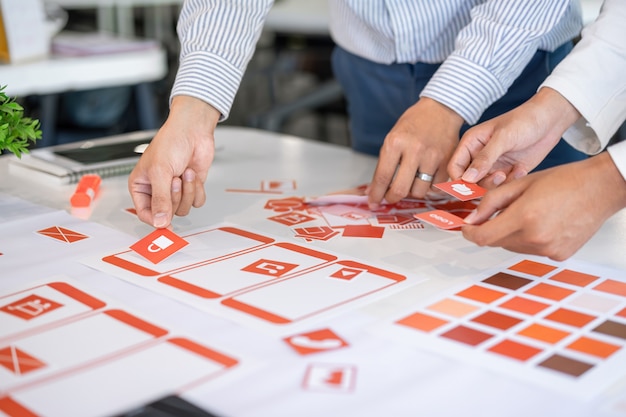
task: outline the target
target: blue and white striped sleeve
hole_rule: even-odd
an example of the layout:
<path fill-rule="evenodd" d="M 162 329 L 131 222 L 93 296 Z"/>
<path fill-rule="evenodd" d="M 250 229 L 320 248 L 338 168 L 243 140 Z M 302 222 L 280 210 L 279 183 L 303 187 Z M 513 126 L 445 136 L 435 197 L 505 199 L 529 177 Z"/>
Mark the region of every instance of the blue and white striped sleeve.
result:
<path fill-rule="evenodd" d="M 457 36 L 454 50 L 442 64 L 420 95 L 436 100 L 453 109 L 469 124 L 475 124 L 485 109 L 505 94 L 507 90 L 529 62 L 536 51 L 546 42 L 545 38 L 558 39 L 560 44 L 571 38 L 572 25 L 583 25 L 577 20 L 564 22 L 563 18 L 570 7 L 579 7 L 569 0 L 491 0 L 473 8 L 471 12 L 472 20 Z"/>
<path fill-rule="evenodd" d="M 221 112 L 221 120 L 227 118 L 247 65 L 253 55 L 256 44 L 260 36 L 265 18 L 274 0 L 185 0 L 178 21 L 177 30 L 181 46 L 179 65 L 171 96 L 184 95 L 195 97 L 208 103 Z"/>

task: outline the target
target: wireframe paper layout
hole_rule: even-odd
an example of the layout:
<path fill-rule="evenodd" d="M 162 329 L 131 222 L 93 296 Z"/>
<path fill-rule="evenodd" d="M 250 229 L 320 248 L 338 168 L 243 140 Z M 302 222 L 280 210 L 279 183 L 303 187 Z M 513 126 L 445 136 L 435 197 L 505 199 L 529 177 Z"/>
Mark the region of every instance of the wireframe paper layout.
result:
<path fill-rule="evenodd" d="M 310 320 L 317 319 L 371 302 L 422 281 L 421 277 L 409 276 L 356 260 L 342 259 L 340 255 L 289 242 L 280 242 L 252 231 L 232 226 L 218 226 L 196 231 L 182 237 L 190 243 L 155 267 L 128 250 L 84 261 L 90 266 L 128 281 L 182 301 L 202 310 L 262 328 L 282 332 L 287 325 L 304 325 Z"/>
<path fill-rule="evenodd" d="M 56 278 L 6 294 L 0 294 L 0 319 L 2 323 L 0 338 L 0 412 L 13 417 L 28 415 L 62 416 L 77 415 L 83 416 L 112 415 L 134 408 L 169 393 L 211 380 L 239 364 L 240 360 L 233 355 L 215 350 L 184 336 L 174 334 L 169 330 L 107 301 L 63 277 Z"/>

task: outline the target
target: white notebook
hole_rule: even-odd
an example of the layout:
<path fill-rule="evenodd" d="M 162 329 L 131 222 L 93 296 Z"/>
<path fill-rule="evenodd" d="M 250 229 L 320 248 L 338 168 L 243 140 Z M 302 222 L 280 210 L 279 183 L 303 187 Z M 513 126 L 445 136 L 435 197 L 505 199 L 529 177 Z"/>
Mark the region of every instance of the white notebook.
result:
<path fill-rule="evenodd" d="M 9 169 L 12 174 L 50 183 L 63 184 L 75 183 L 85 174 L 92 173 L 99 174 L 102 178 L 117 175 L 125 175 L 131 172 L 141 155 L 156 133 L 156 130 L 135 132 L 47 147 L 34 149 L 20 158 L 13 156 L 9 162 Z"/>

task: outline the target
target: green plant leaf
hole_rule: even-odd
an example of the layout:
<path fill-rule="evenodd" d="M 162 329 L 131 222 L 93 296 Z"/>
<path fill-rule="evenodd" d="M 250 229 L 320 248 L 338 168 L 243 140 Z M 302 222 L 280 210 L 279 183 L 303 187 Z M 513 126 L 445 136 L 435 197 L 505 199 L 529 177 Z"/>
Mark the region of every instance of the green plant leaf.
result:
<path fill-rule="evenodd" d="M 34 143 L 42 137 L 41 126 L 39 120 L 29 118 L 23 115 L 24 108 L 16 102 L 14 98 L 7 96 L 4 90 L 7 86 L 0 86 L 0 151 L 8 150 L 20 158 L 23 153 L 28 153 L 29 142 Z"/>

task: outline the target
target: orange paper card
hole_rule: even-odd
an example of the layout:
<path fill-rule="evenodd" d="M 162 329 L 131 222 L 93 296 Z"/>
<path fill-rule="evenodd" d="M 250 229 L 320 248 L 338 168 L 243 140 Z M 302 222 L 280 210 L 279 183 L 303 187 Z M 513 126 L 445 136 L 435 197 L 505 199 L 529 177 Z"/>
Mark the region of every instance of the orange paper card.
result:
<path fill-rule="evenodd" d="M 167 229 L 157 229 L 137 242 L 130 247 L 131 249 L 151 262 L 156 264 L 173 254 L 188 244 L 188 242 L 173 232 Z"/>
<path fill-rule="evenodd" d="M 435 210 L 431 211 L 420 213 L 415 214 L 414 217 L 421 221 L 428 223 L 442 229 L 451 229 L 459 227 L 465 224 L 462 218 L 442 210 Z"/>
<path fill-rule="evenodd" d="M 476 184 L 470 183 L 465 182 L 461 180 L 457 180 L 455 181 L 446 182 L 444 183 L 434 184 L 434 188 L 435 187 L 457 198 L 462 201 L 466 201 L 471 200 L 482 197 L 487 191 L 483 188 Z"/>

